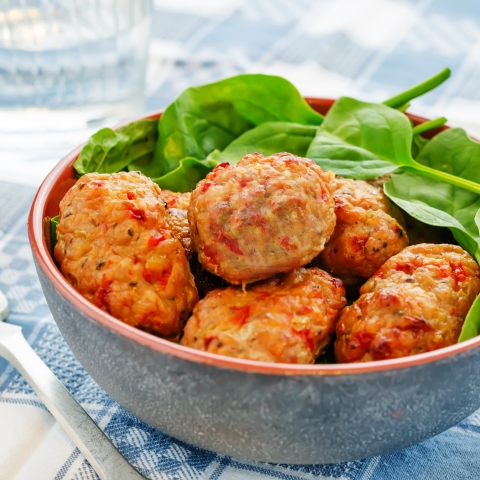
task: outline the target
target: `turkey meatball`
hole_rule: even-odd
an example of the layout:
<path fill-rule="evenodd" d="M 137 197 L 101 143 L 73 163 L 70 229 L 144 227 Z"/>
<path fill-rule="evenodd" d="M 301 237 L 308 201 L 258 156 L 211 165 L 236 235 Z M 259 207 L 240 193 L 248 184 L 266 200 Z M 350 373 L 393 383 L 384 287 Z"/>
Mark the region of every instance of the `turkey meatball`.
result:
<path fill-rule="evenodd" d="M 330 183 L 333 174 L 324 172 L 313 161 L 286 153 L 281 153 L 266 157 L 256 153 L 244 156 L 236 165 L 220 164 L 201 181 L 193 192 L 188 214 L 192 237 L 200 261 L 206 269 L 233 284 L 245 284 L 267 278 L 277 273 L 288 271 L 306 264 L 320 252 L 331 235 L 335 225 L 334 205 Z"/>
<path fill-rule="evenodd" d="M 238 358 L 269 362 L 310 364 L 314 362 L 328 344 L 339 312 L 345 304 L 345 293 L 342 283 L 318 268 L 299 268 L 290 272 L 263 282 L 256 283 L 244 291 L 239 287 L 230 287 L 209 292 L 195 307 L 193 314 L 187 322 L 181 344 L 200 350 Z"/>
<path fill-rule="evenodd" d="M 71 285 L 91 302 L 124 322 L 152 333 L 172 339 L 177 338 L 198 296 L 183 247 L 173 235 L 170 227 L 159 187 L 145 176 L 137 172 L 121 172 L 113 175 L 92 173 L 81 177 L 60 202 L 60 218 L 57 229 L 57 242 L 54 252 L 62 272 Z"/>
<path fill-rule="evenodd" d="M 467 313 L 476 297 L 480 292 L 480 269 L 471 256 L 460 247 L 451 245 L 437 245 L 421 244 L 409 247 L 387 261 L 375 275 L 360 289 L 361 297 L 343 311 L 336 327 L 335 355 L 338 362 L 347 363 L 403 357 L 438 349 L 457 342 Z"/>
<path fill-rule="evenodd" d="M 387 261 L 360 289 L 360 294 L 376 291 L 394 285 L 399 285 L 407 283 L 418 285 L 425 290 L 434 293 L 440 306 L 451 310 L 454 315 L 465 317 L 473 302 L 480 291 L 480 269 L 475 260 L 461 247 L 457 245 L 441 244 L 419 244 L 409 247 Z"/>
<path fill-rule="evenodd" d="M 163 189 L 161 191 L 161 195 L 166 204 L 167 220 L 175 237 L 181 242 L 185 250 L 188 260 L 193 256 L 193 249 L 188 220 L 188 211 L 191 193 L 178 193 Z"/>
<path fill-rule="evenodd" d="M 396 254 L 408 245 L 408 238 L 404 229 L 396 219 L 391 216 L 391 210 L 384 196 L 383 192 L 363 181 L 347 179 L 336 177 L 333 183 L 334 189 L 335 212 L 337 220 L 334 232 L 315 264 L 319 261 L 326 270 L 343 281 L 346 287 L 357 288 L 363 281 L 371 276 L 387 259 Z"/>

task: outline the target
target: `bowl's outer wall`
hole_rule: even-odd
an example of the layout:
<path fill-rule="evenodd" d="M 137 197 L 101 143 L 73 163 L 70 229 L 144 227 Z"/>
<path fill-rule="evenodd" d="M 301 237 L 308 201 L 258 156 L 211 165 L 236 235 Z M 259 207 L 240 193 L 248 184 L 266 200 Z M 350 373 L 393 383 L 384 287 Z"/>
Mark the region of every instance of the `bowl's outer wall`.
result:
<path fill-rule="evenodd" d="M 480 352 L 476 349 L 439 361 L 408 368 L 353 375 L 270 375 L 225 369 L 189 361 L 159 352 L 132 341 L 105 327 L 72 306 L 54 287 L 37 265 L 39 277 L 50 309 L 71 350 L 97 383 L 122 406 L 147 423 L 176 438 L 206 449 L 247 459 L 284 463 L 329 463 L 355 460 L 398 450 L 448 429 L 480 407 L 480 382 L 470 381 L 480 374 Z"/>
<path fill-rule="evenodd" d="M 278 374 L 256 373 L 252 370 L 230 369 L 181 358 L 144 345 L 115 331 L 75 306 L 61 294 L 35 257 L 36 266 L 42 287 L 56 323 L 75 356 L 98 384 L 120 404 L 142 420 L 172 436 L 197 446 L 221 453 L 249 459 L 283 463 L 328 463 L 354 460 L 394 451 L 430 437 L 451 427 L 480 407 L 480 382 L 476 382 L 480 369 L 480 348 L 474 348 L 434 361 L 419 364 L 411 367 L 350 374 Z M 58 215 L 58 203 L 75 179 L 71 166 L 58 174 L 45 202 L 40 208 L 42 217 Z M 322 99 L 306 99 L 316 110 L 325 114 L 334 101 Z M 30 238 L 34 255 L 41 255 L 35 243 L 39 241 L 30 229 Z M 73 162 L 80 151 L 80 147 L 69 156 Z M 410 116 L 415 124 L 426 120 L 419 117 Z"/>

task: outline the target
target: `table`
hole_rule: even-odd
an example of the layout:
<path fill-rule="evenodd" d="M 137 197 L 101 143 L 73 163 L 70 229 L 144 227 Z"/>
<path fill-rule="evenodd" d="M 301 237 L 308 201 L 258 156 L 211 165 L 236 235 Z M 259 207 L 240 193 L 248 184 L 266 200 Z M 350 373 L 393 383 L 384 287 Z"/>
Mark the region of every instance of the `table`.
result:
<path fill-rule="evenodd" d="M 150 49 L 145 111 L 163 108 L 184 88 L 243 72 L 261 72 L 282 75 L 292 81 L 304 95 L 331 97 L 346 95 L 373 101 L 384 99 L 448 66 L 454 71 L 452 79 L 436 91 L 412 103 L 411 111 L 431 117 L 444 115 L 455 125 L 465 127 L 470 134 L 480 136 L 480 5 L 477 1 L 417 0 L 206 0 L 202 2 L 155 0 L 153 37 Z M 207 452 L 175 440 L 144 424 L 128 413 L 99 388 L 72 355 L 53 321 L 36 276 L 26 235 L 26 216 L 36 188 L 55 163 L 86 136 L 85 132 L 75 135 L 64 145 L 51 147 L 47 138 L 30 148 L 19 148 L 1 128 L 0 120 L 0 288 L 9 298 L 11 309 L 8 321 L 21 325 L 31 345 L 135 467 L 151 479 L 302 479 L 335 478 L 362 480 L 387 479 L 459 479 L 480 478 L 480 411 L 446 432 L 421 444 L 390 455 L 337 465 L 293 466 L 248 462 Z M 0 359 L 0 479 L 8 480 L 96 479 L 95 473 L 16 371 Z"/>

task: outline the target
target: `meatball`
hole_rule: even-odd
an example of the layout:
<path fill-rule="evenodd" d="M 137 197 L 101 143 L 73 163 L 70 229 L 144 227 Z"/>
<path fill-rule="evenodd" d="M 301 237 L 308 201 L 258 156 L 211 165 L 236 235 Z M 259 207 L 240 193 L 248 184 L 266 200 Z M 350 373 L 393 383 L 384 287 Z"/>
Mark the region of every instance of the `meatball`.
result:
<path fill-rule="evenodd" d="M 456 343 L 461 332 L 464 320 L 473 302 L 480 291 L 480 270 L 474 259 L 460 247 L 451 245 L 437 245 L 421 244 L 406 248 L 399 254 L 389 259 L 381 268 L 360 290 L 361 297 L 350 306 L 345 308 L 341 315 L 336 327 L 335 355 L 338 362 L 347 363 L 403 357 L 437 349 Z"/>
<path fill-rule="evenodd" d="M 417 285 L 405 284 L 386 288 L 363 295 L 350 306 L 345 308 L 336 326 L 335 356 L 338 363 L 361 362 L 397 358 L 426 352 L 456 343 L 461 331 L 463 319 L 438 305 L 435 294 L 426 291 Z"/>
<path fill-rule="evenodd" d="M 315 264 L 319 261 L 321 266 L 333 275 L 342 279 L 346 287 L 358 287 L 363 281 L 371 276 L 387 259 L 396 254 L 408 245 L 408 238 L 404 229 L 398 221 L 391 216 L 391 210 L 384 196 L 383 192 L 363 181 L 347 179 L 336 177 L 333 183 L 334 189 L 335 212 L 337 220 L 334 232 Z"/>
<path fill-rule="evenodd" d="M 334 205 L 330 183 L 333 174 L 324 172 L 313 161 L 286 153 L 280 153 L 267 157 L 254 153 L 243 157 L 236 165 L 220 164 L 201 181 L 193 192 L 188 213 L 193 242 L 200 261 L 206 269 L 233 284 L 245 284 L 264 279 L 281 272 L 285 272 L 304 265 L 318 255 L 331 235 L 335 225 Z"/>
<path fill-rule="evenodd" d="M 445 244 L 418 244 L 407 248 L 397 255 L 389 259 L 360 289 L 360 294 L 376 291 L 394 285 L 399 285 L 407 283 L 418 285 L 425 290 L 434 293 L 440 306 L 451 310 L 453 314 L 464 318 L 476 297 L 480 292 L 480 270 L 478 264 L 461 246 Z"/>
<path fill-rule="evenodd" d="M 92 173 L 81 177 L 60 202 L 60 218 L 57 229 L 58 240 L 54 253 L 64 275 L 71 285 L 91 302 L 124 322 L 147 331 L 172 339 L 177 338 L 198 297 L 195 285 L 183 247 L 174 236 L 166 220 L 166 213 L 159 187 L 146 177 L 137 172 L 121 172 L 113 175 Z"/>
<path fill-rule="evenodd" d="M 180 241 L 184 248 L 188 259 L 192 258 L 193 253 L 193 249 L 188 220 L 188 211 L 191 193 L 178 193 L 163 189 L 161 191 L 161 195 L 166 204 L 167 220 L 175 237 Z"/>
<path fill-rule="evenodd" d="M 269 362 L 310 364 L 314 362 L 327 346 L 334 329 L 334 325 L 340 311 L 345 304 L 345 293 L 342 283 L 316 267 L 308 269 L 302 267 L 264 282 L 256 283 L 245 291 L 238 287 L 230 287 L 209 292 L 195 307 L 193 314 L 187 322 L 181 344 L 200 350 L 238 358 Z"/>

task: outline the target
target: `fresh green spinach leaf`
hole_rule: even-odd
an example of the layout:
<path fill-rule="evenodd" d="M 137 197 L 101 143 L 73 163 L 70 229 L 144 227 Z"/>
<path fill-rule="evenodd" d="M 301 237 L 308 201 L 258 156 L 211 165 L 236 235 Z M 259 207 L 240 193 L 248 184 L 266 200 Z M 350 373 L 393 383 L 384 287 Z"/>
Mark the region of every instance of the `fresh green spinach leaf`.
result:
<path fill-rule="evenodd" d="M 430 225 L 449 228 L 455 238 L 476 260 L 480 262 L 480 239 L 479 228 L 475 221 L 475 217 L 480 207 L 480 195 L 454 186 L 416 175 L 410 172 L 406 172 L 393 176 L 391 180 L 384 185 L 384 191 L 391 200 L 413 217 L 422 222 Z"/>
<path fill-rule="evenodd" d="M 210 160 L 200 160 L 190 157 L 180 160 L 179 165 L 177 168 L 160 177 L 151 179 L 155 182 L 162 188 L 171 190 L 177 192 L 187 192 L 193 190 L 198 182 L 203 179 L 217 164 L 217 162 Z"/>
<path fill-rule="evenodd" d="M 420 135 L 415 135 L 413 136 L 412 145 L 412 157 L 416 159 L 418 156 L 421 150 L 428 144 L 429 140 L 425 138 Z"/>
<path fill-rule="evenodd" d="M 139 171 L 148 177 L 153 178 L 158 177 L 162 175 L 161 170 L 156 162 L 153 161 L 153 154 L 148 154 L 141 157 L 140 158 L 129 163 L 127 167 L 128 171 Z"/>
<path fill-rule="evenodd" d="M 437 169 L 443 172 L 447 172 L 459 177 L 480 183 L 480 144 L 468 137 L 467 133 L 462 128 L 451 128 L 440 133 L 430 140 L 426 146 L 422 149 L 417 158 L 418 162 L 429 167 Z"/>
<path fill-rule="evenodd" d="M 50 223 L 51 235 L 52 249 L 54 248 L 57 242 L 57 240 L 56 229 L 60 219 L 59 215 L 56 216 L 52 218 L 51 217 Z"/>
<path fill-rule="evenodd" d="M 337 175 L 347 178 L 350 178 L 360 180 L 366 180 L 381 177 L 399 170 L 399 166 L 387 161 L 381 160 L 365 160 L 361 161 L 349 160 L 314 159 L 315 163 L 321 167 L 326 171 L 331 171 Z"/>
<path fill-rule="evenodd" d="M 155 151 L 155 161 L 159 166 L 162 175 L 178 167 L 180 160 L 186 157 L 204 159 L 215 150 L 223 150 L 243 133 L 261 124 L 269 122 L 289 122 L 316 126 L 321 124 L 323 117 L 311 108 L 292 84 L 281 77 L 257 74 L 253 75 L 247 74 L 237 76 L 204 86 L 187 89 L 166 109 L 159 122 L 160 138 Z"/>
<path fill-rule="evenodd" d="M 480 334 L 480 294 L 475 300 L 468 313 L 465 319 L 460 336 L 459 335 L 458 343 L 471 339 Z"/>
<path fill-rule="evenodd" d="M 57 242 L 56 228 L 59 220 L 59 216 L 57 216 L 52 218 L 48 217 L 44 217 L 44 224 L 45 240 L 48 250 L 54 260 L 54 249 Z"/>
<path fill-rule="evenodd" d="M 244 133 L 227 146 L 227 148 L 221 152 L 216 150 L 210 154 L 207 158 L 212 159 L 218 162 L 228 162 L 232 164 L 236 163 L 245 155 L 250 153 L 257 152 L 267 156 L 280 152 L 288 152 L 300 156 L 305 156 L 308 148 L 312 140 L 316 135 L 318 127 L 285 122 L 269 122 L 260 125 Z"/>
<path fill-rule="evenodd" d="M 78 176 L 93 172 L 106 173 L 115 173 L 121 171 L 132 162 L 146 156 L 152 156 L 158 136 L 158 120 L 143 119 L 124 126 L 115 131 L 109 128 L 105 128 L 98 131 L 90 138 L 73 165 Z"/>
<path fill-rule="evenodd" d="M 412 127 L 407 117 L 402 113 L 385 105 L 363 102 L 347 97 L 343 97 L 336 101 L 326 116 L 307 152 L 307 156 L 324 168 L 335 169 L 339 174 L 346 175 L 352 178 L 375 178 L 386 173 L 390 173 L 398 169 L 400 165 L 415 165 L 410 153 L 412 138 Z"/>
<path fill-rule="evenodd" d="M 393 177 L 384 187 L 385 192 L 389 198 L 415 218 L 427 224 L 449 228 L 459 243 L 480 262 L 480 235 L 479 230 L 480 218 L 478 214 L 480 206 L 480 194 L 449 184 L 432 179 L 416 175 L 415 169 Z M 468 179 L 480 183 L 480 144 L 470 139 L 463 129 L 450 129 L 442 132 L 437 135 L 425 145 L 418 155 L 417 160 L 420 164 L 443 173 L 454 175 L 461 180 Z"/>
<path fill-rule="evenodd" d="M 457 176 L 441 168 L 437 169 L 422 162 L 420 158 L 416 161 L 412 156 L 412 127 L 408 118 L 402 113 L 385 105 L 363 102 L 347 97 L 341 97 L 332 107 L 326 116 L 307 152 L 307 156 L 322 165 L 324 159 L 328 159 L 330 167 L 338 160 L 338 168 L 345 168 L 344 160 L 361 162 L 363 178 L 376 178 L 377 174 L 376 165 L 364 161 L 379 160 L 389 161 L 399 167 L 391 171 L 408 171 L 480 194 L 480 184 L 466 176 Z M 360 178 L 353 172 L 350 176 L 354 178 Z M 372 172 L 367 172 L 373 165 Z"/>
<path fill-rule="evenodd" d="M 394 109 L 381 104 L 363 102 L 349 97 L 343 97 L 336 101 L 326 116 L 307 153 L 308 157 L 314 159 L 328 158 L 339 160 L 386 160 L 398 164 L 415 166 L 410 154 L 412 134 L 412 127 L 407 117 L 402 113 Z"/>

